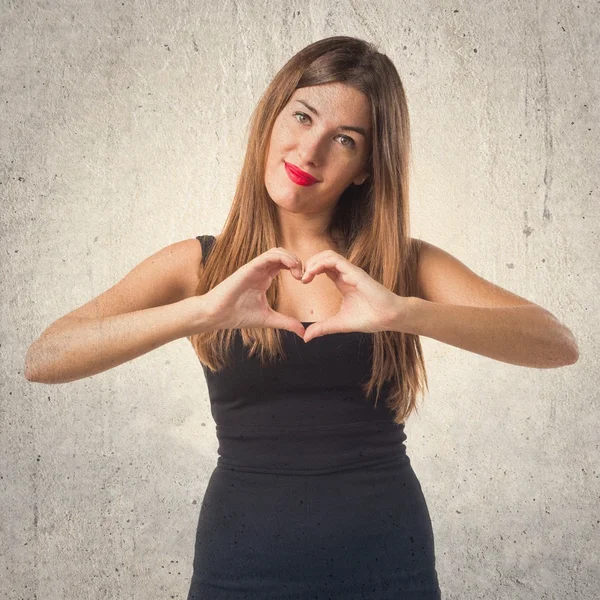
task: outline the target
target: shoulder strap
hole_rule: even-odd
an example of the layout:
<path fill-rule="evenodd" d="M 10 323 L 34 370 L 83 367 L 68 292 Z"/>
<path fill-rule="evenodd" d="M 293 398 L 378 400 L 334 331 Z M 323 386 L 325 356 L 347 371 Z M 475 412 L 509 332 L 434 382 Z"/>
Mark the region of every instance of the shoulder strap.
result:
<path fill-rule="evenodd" d="M 216 240 L 215 236 L 209 235 L 200 235 L 195 237 L 200 241 L 202 248 L 202 259 L 203 265 L 209 255 L 213 245 Z"/>

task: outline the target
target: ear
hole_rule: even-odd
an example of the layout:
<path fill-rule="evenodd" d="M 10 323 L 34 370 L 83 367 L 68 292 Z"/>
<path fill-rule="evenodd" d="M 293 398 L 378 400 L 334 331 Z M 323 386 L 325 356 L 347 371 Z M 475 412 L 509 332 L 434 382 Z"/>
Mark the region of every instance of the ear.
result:
<path fill-rule="evenodd" d="M 366 173 L 356 178 L 353 182 L 354 185 L 362 185 L 369 175 Z"/>

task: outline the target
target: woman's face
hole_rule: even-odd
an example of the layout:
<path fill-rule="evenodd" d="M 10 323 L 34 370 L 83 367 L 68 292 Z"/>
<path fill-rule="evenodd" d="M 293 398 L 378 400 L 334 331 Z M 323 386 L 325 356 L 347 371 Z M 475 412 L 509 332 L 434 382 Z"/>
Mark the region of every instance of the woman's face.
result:
<path fill-rule="evenodd" d="M 338 82 L 295 90 L 289 102 L 276 118 L 268 149 L 265 172 L 265 185 L 271 199 L 280 207 L 295 213 L 315 213 L 331 210 L 344 190 L 352 183 L 359 185 L 364 182 L 368 175 L 367 160 L 370 152 L 371 132 L 370 102 L 366 96 L 354 88 Z M 302 185 L 291 176 L 286 168 L 287 162 L 313 176 L 318 181 L 310 185 Z M 364 134 L 347 128 L 364 129 Z"/>

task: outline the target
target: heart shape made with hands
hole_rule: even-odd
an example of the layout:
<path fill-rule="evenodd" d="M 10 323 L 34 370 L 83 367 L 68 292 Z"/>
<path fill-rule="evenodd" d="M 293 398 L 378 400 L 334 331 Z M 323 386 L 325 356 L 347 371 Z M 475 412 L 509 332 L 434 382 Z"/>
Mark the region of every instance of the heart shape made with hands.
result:
<path fill-rule="evenodd" d="M 310 324 L 305 330 L 303 340 L 307 342 L 317 337 L 335 333 L 359 332 L 372 333 L 389 330 L 396 330 L 407 309 L 407 298 L 397 295 L 373 279 L 363 270 L 332 250 L 326 250 L 312 256 L 306 263 L 302 283 L 309 284 L 317 274 L 324 273 L 333 281 L 343 297 L 339 311 L 330 318 Z"/>

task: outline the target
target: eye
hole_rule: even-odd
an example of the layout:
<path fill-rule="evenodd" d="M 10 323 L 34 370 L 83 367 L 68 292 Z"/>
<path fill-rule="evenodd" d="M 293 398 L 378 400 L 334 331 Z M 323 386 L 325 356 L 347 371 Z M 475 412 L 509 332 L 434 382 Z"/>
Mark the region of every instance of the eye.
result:
<path fill-rule="evenodd" d="M 307 119 L 311 119 L 310 118 L 309 116 L 302 112 L 296 112 L 292 115 L 296 117 L 298 115 L 302 117 L 306 117 Z M 303 124 L 306 122 L 300 121 Z"/>
<path fill-rule="evenodd" d="M 342 138 L 348 141 L 347 143 L 342 143 L 341 145 L 348 148 L 354 148 L 356 145 L 355 141 L 350 137 L 341 133 L 338 137 Z M 301 117 L 310 120 L 309 116 L 302 112 L 294 112 L 293 115 L 295 117 Z M 308 121 L 298 121 L 302 124 L 306 124 Z"/>
<path fill-rule="evenodd" d="M 337 137 L 341 137 L 348 140 L 350 142 L 347 144 L 341 144 L 344 145 L 350 148 L 354 147 L 356 144 L 354 140 L 350 137 L 342 134 L 341 135 Z"/>

